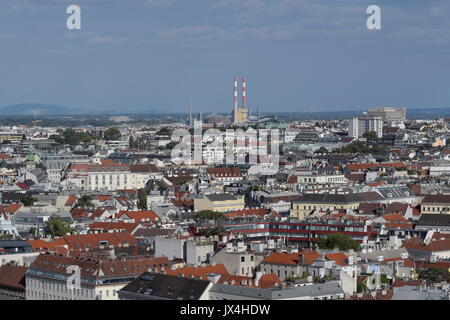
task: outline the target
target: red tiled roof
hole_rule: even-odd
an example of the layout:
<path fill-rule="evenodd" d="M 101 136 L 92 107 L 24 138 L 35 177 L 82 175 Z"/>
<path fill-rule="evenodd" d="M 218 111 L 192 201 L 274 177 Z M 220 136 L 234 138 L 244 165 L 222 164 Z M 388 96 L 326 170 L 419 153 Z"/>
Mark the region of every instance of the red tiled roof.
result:
<path fill-rule="evenodd" d="M 95 222 L 89 225 L 89 230 L 96 230 L 107 231 L 112 230 L 119 231 L 126 231 L 130 233 L 131 233 L 135 230 L 138 225 L 139 227 L 139 223 L 128 223 L 121 221 L 119 222 Z"/>
<path fill-rule="evenodd" d="M 159 218 L 154 211 L 150 210 L 138 211 L 130 211 L 122 210 L 124 211 L 119 211 L 119 212 L 116 216 L 116 218 L 120 218 L 124 216 L 126 216 L 132 219 L 136 222 L 154 221 L 153 222 L 159 221 Z"/>
<path fill-rule="evenodd" d="M 23 292 L 25 291 L 25 276 L 28 269 L 27 267 L 21 266 L 8 265 L 0 266 L 0 287 L 3 287 L 17 289 Z"/>
<path fill-rule="evenodd" d="M 67 257 L 55 255 L 46 255 L 40 254 L 31 265 L 30 269 L 59 274 L 67 275 L 67 267 L 70 265 L 76 265 L 80 267 L 81 277 L 88 279 L 104 279 L 110 277 L 124 277 L 122 276 L 136 277 L 149 269 L 149 268 L 157 266 L 170 266 L 167 257 L 161 257 L 157 258 L 153 257 L 141 257 L 130 259 L 102 260 L 91 259 L 79 257 Z"/>
<path fill-rule="evenodd" d="M 434 252 L 445 251 L 450 250 L 450 239 L 432 241 L 427 245 L 420 240 L 420 239 L 416 237 L 404 241 L 402 247 L 403 247 L 409 250 L 414 250 L 423 251 Z"/>
<path fill-rule="evenodd" d="M 286 253 L 281 253 L 271 252 L 261 263 L 276 264 L 293 265 L 297 265 L 298 263 L 298 253 L 294 253 L 290 254 Z"/>
<path fill-rule="evenodd" d="M 23 207 L 23 204 L 9 204 L 5 209 L 4 207 L 5 212 L 9 214 L 15 214 L 19 209 Z"/>
<path fill-rule="evenodd" d="M 100 218 L 104 213 L 104 212 L 108 210 L 113 211 L 117 210 L 116 209 L 115 207 L 111 206 L 105 206 L 103 207 L 97 207 L 94 211 L 90 218 L 92 219 L 96 218 Z"/>
<path fill-rule="evenodd" d="M 31 240 L 27 240 L 27 241 L 32 247 L 35 252 L 47 252 L 62 253 L 66 253 L 67 251 L 67 245 L 66 241 L 62 238 L 52 241 L 47 241 L 40 239 Z"/>
<path fill-rule="evenodd" d="M 325 254 L 325 258 L 332 261 L 335 261 L 337 265 L 343 266 L 347 266 L 349 264 L 345 261 L 348 259 L 348 256 L 341 252 L 337 252 L 339 253 L 331 253 Z"/>
<path fill-rule="evenodd" d="M 98 195 L 100 196 L 95 196 L 95 198 L 101 202 L 104 202 L 109 200 L 113 198 L 111 195 Z"/>
<path fill-rule="evenodd" d="M 73 219 L 87 218 L 90 216 L 85 208 L 75 208 L 70 211 L 72 212 L 70 212 Z"/>
<path fill-rule="evenodd" d="M 217 177 L 238 177 L 242 176 L 241 171 L 239 167 L 214 167 L 212 168 L 207 168 L 207 173 L 210 175 Z"/>
<path fill-rule="evenodd" d="M 85 249 L 95 249 L 100 247 L 100 242 L 104 241 L 113 246 L 114 247 L 126 246 L 130 246 L 135 245 L 137 241 L 135 237 L 128 232 L 115 232 L 111 233 L 102 233 L 79 235 L 80 234 L 65 236 L 63 237 L 70 249 L 76 249 L 74 250 Z"/>
<path fill-rule="evenodd" d="M 209 265 L 194 267 L 189 267 L 179 268 L 174 270 L 170 269 L 165 270 L 166 274 L 171 275 L 182 275 L 185 277 L 193 276 L 194 277 L 199 277 L 205 280 L 207 279 L 206 274 L 211 274 L 230 275 L 226 269 L 223 264 L 218 264 L 214 265 Z"/>
<path fill-rule="evenodd" d="M 396 214 L 386 214 L 381 217 L 388 222 L 392 222 L 407 223 L 408 221 L 403 215 L 395 213 Z"/>
<path fill-rule="evenodd" d="M 71 207 L 76 203 L 77 199 L 77 197 L 73 195 L 70 195 L 66 201 L 65 206 L 67 206 Z"/>
<path fill-rule="evenodd" d="M 430 195 L 426 195 L 422 201 L 422 204 L 427 203 L 446 203 L 446 204 L 450 203 L 450 195 L 446 194 L 447 195 L 442 194 L 438 194 L 434 195 L 428 194 Z"/>
<path fill-rule="evenodd" d="M 388 163 L 366 163 L 350 164 L 346 164 L 347 170 L 348 168 L 351 172 L 360 171 L 365 171 L 371 168 L 390 167 L 394 168 L 407 167 L 406 163 L 400 162 L 390 162 Z"/>
<path fill-rule="evenodd" d="M 259 287 L 263 289 L 267 289 L 276 286 L 281 286 L 282 282 L 275 274 L 263 274 L 259 280 Z"/>

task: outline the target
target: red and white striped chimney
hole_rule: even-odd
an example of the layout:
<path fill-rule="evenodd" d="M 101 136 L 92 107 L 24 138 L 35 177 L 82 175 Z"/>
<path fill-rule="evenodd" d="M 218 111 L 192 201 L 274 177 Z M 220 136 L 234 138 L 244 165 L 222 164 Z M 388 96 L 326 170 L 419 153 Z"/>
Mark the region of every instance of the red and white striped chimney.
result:
<path fill-rule="evenodd" d="M 238 105 L 238 79 L 235 75 L 234 80 L 234 107 L 235 111 L 237 111 Z"/>
<path fill-rule="evenodd" d="M 245 78 L 242 78 L 242 108 L 245 108 L 246 106 L 246 84 L 247 78 L 243 77 Z"/>

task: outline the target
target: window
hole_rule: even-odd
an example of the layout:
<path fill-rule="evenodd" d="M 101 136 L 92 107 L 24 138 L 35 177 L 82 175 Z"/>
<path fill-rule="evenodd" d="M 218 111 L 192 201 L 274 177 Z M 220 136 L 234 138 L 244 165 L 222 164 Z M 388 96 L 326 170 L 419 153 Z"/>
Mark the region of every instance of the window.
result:
<path fill-rule="evenodd" d="M 245 262 L 245 257 L 243 255 L 241 258 L 241 262 Z"/>

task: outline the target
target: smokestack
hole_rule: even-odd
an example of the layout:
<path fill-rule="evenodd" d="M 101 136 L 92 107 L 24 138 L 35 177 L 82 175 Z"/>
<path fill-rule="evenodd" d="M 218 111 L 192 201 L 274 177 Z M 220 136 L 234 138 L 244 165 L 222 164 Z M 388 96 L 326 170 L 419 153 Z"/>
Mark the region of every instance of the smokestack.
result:
<path fill-rule="evenodd" d="M 190 98 L 189 103 L 189 127 L 192 127 L 192 101 Z"/>
<path fill-rule="evenodd" d="M 242 108 L 245 108 L 246 106 L 246 83 L 247 79 L 245 77 L 243 78 L 242 79 Z"/>
<path fill-rule="evenodd" d="M 233 122 L 237 122 L 238 106 L 238 79 L 235 75 L 234 80 L 234 103 L 233 118 Z"/>
<path fill-rule="evenodd" d="M 234 78 L 234 110 L 237 111 L 238 105 L 238 80 L 236 76 Z"/>

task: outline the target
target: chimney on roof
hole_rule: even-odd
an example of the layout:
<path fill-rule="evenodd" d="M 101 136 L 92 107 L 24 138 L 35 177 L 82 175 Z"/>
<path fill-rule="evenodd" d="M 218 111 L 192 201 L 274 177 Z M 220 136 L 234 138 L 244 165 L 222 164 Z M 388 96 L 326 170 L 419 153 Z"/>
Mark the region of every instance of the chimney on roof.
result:
<path fill-rule="evenodd" d="M 259 287 L 257 286 L 259 286 L 259 282 L 263 274 L 261 271 L 257 271 L 256 273 L 255 280 L 255 286 Z"/>

